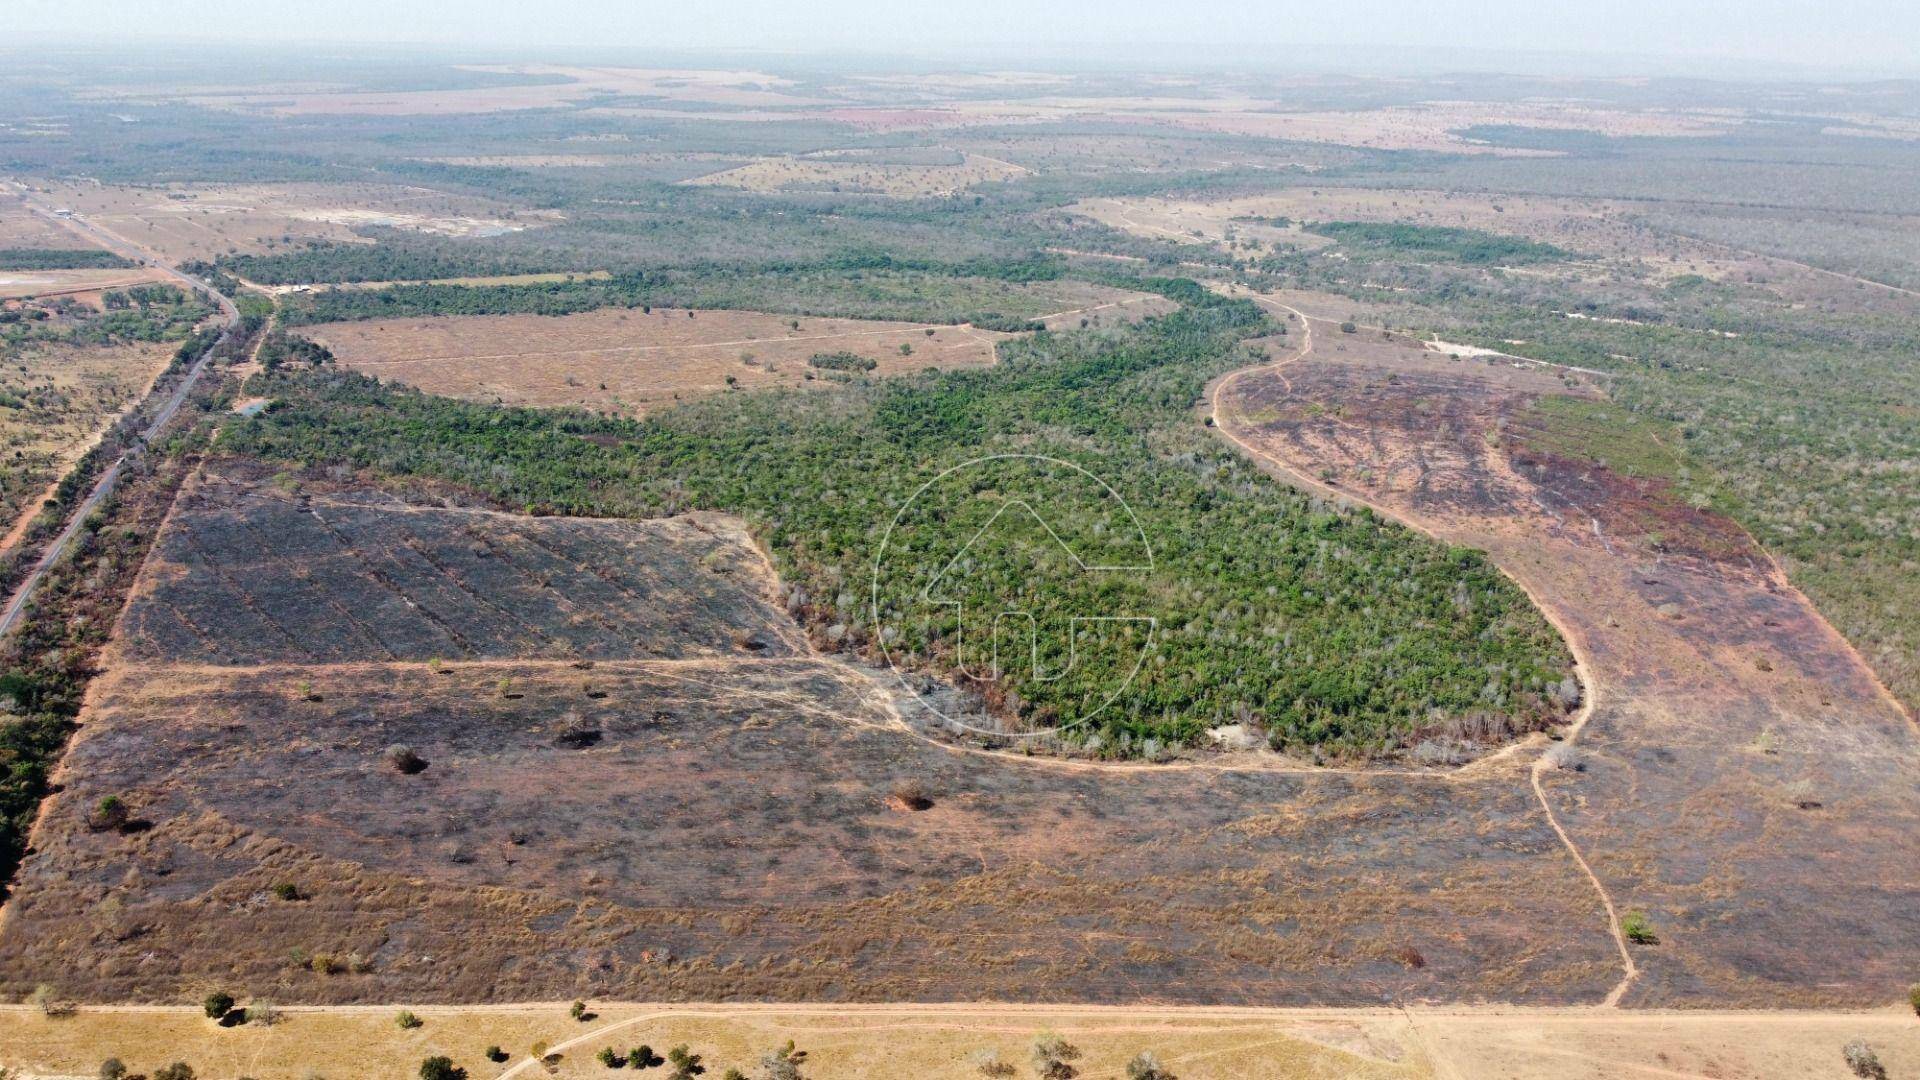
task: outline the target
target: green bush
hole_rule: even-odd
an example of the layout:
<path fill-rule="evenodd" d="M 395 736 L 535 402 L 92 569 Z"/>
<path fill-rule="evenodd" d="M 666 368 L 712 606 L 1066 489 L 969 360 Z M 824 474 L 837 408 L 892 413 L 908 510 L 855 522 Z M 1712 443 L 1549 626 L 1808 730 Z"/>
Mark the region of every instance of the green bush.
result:
<path fill-rule="evenodd" d="M 1631 943 L 1649 945 L 1659 944 L 1659 939 L 1648 918 L 1644 913 L 1635 911 L 1626 914 L 1621 921 L 1622 932 Z"/>
<path fill-rule="evenodd" d="M 230 994 L 223 991 L 216 991 L 207 995 L 203 1002 L 203 1007 L 206 1017 L 217 1020 L 223 1018 L 232 1010 L 235 1004 L 235 998 Z"/>
<path fill-rule="evenodd" d="M 419 1080 L 466 1080 L 468 1074 L 465 1069 L 455 1066 L 449 1057 L 442 1055 L 425 1058 L 418 1069 Z"/>

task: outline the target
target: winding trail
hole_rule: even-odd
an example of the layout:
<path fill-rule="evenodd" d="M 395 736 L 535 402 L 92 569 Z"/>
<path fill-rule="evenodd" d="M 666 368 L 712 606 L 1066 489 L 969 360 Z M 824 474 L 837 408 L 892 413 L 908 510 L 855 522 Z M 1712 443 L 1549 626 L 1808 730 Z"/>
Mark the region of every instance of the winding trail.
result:
<path fill-rule="evenodd" d="M 1313 350 L 1313 320 L 1299 309 L 1264 296 L 1248 294 L 1254 302 L 1297 318 L 1302 328 L 1301 341 L 1292 355 L 1278 361 L 1240 369 L 1218 379 L 1207 389 L 1208 413 L 1212 428 L 1243 453 L 1304 488 L 1339 502 L 1363 505 L 1385 517 L 1427 535 L 1433 533 L 1385 506 L 1348 491 L 1339 490 L 1303 473 L 1286 462 L 1263 451 L 1229 428 L 1230 411 L 1222 409 L 1223 394 L 1243 377 L 1256 373 L 1276 373 L 1309 357 Z M 1542 755 L 1529 768 L 1529 785 L 1555 834 L 1594 889 L 1607 915 L 1608 928 L 1622 962 L 1622 977 L 1602 1001 L 1602 1007 L 1616 1008 L 1640 974 L 1629 948 L 1615 902 L 1610 893 L 1555 814 L 1541 782 L 1541 775 L 1553 768 Z M 1502 568 L 1502 573 L 1529 596 L 1537 610 L 1554 625 L 1575 656 L 1576 672 L 1584 689 L 1582 703 L 1565 736 L 1563 745 L 1573 745 L 1596 707 L 1598 687 L 1579 635 L 1559 618 L 1535 591 Z"/>

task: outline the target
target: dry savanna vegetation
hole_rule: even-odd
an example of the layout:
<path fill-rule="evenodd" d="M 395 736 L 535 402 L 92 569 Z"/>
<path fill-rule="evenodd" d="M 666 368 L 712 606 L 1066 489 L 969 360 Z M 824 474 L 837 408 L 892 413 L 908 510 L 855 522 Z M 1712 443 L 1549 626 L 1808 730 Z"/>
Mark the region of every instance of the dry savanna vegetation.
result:
<path fill-rule="evenodd" d="M 763 192 L 814 191 L 875 194 L 906 198 L 950 195 L 979 184 L 1000 181 L 1027 174 L 1027 169 L 1004 161 L 971 154 L 957 155 L 954 164 L 901 164 L 852 158 L 840 160 L 801 157 L 766 160 L 685 181 L 691 184 L 728 186 Z"/>

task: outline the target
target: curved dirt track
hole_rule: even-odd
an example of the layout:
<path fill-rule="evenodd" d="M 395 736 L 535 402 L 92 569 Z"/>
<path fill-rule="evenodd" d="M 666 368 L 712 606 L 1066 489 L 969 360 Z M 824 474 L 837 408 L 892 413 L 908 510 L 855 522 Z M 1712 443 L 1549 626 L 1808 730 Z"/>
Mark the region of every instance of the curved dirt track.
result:
<path fill-rule="evenodd" d="M 1530 402 L 1544 395 L 1596 393 L 1572 373 L 1493 359 L 1456 361 L 1379 332 L 1340 333 L 1330 321 L 1261 297 L 1271 309 L 1292 312 L 1307 333 L 1288 359 L 1227 375 L 1209 390 L 1215 425 L 1227 439 L 1296 485 L 1394 517 L 1448 542 L 1483 549 L 1540 604 L 1573 646 L 1589 689 L 1589 710 L 1568 737 L 1582 763 L 1578 771 L 1536 764 L 1528 781 L 1604 900 L 1628 973 L 1608 1000 L 1636 1004 L 1874 1002 L 1896 997 L 1920 962 L 1920 887 L 1910 868 L 1920 864 L 1920 761 L 1913 724 L 1858 657 L 1739 526 L 1672 501 L 1657 485 L 1529 451 L 1510 437 Z M 1617 920 L 1627 910 L 1649 915 L 1660 944 L 1627 945 Z"/>

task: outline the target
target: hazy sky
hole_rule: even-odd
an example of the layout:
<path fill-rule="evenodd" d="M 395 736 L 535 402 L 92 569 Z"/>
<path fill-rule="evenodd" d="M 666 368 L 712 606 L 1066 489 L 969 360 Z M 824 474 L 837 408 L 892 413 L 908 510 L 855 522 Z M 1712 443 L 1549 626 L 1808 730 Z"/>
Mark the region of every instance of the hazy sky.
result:
<path fill-rule="evenodd" d="M 1476 3 L 1410 0 L 959 0 L 939 3 L 865 0 L 372 0 L 115 0 L 108 4 L 60 0 L 9 0 L 0 6 L 0 38 L 56 34 L 94 42 L 198 39 L 431 42 L 455 47 L 572 46 L 808 51 L 825 49 L 919 55 L 963 54 L 971 61 L 1052 55 L 1092 62 L 1106 55 L 1133 62 L 1196 56 L 1325 67 L 1327 59 L 1289 45 L 1385 46 L 1391 54 L 1417 49 L 1443 59 L 1458 54 L 1461 68 L 1497 67 L 1500 53 L 1520 51 L 1797 64 L 1831 72 L 1920 74 L 1920 2 L 1905 0 L 1486 0 Z"/>

